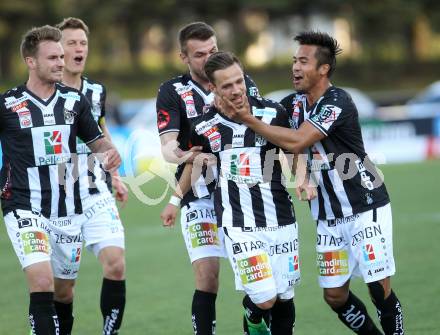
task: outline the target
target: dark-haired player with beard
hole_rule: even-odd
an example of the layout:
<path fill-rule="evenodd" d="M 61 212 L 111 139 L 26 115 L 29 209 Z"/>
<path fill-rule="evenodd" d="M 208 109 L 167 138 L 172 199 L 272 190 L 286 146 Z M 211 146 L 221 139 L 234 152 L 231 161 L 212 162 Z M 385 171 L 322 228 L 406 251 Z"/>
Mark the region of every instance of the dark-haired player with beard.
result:
<path fill-rule="evenodd" d="M 392 219 L 390 201 L 382 176 L 365 152 L 356 106 L 347 92 L 331 84 L 330 77 L 335 69 L 336 57 L 341 51 L 336 40 L 327 34 L 318 32 L 304 32 L 294 38 L 300 44 L 293 61 L 293 83 L 297 93 L 287 96 L 282 102 L 292 116 L 292 130 L 268 125 L 255 118 L 248 109 L 229 106 L 228 116 L 239 120 L 274 144 L 293 153 L 307 153 L 310 178 L 318 185 L 318 197 L 310 203 L 312 215 L 317 222 L 317 264 L 319 272 L 319 282 L 324 291 L 324 299 L 345 325 L 357 334 L 382 334 L 367 313 L 365 305 L 350 290 L 351 276 L 361 276 L 368 287 L 371 298 L 376 307 L 382 328 L 386 335 L 404 334 L 402 307 L 391 287 L 390 278 L 395 272 L 392 237 Z"/>
<path fill-rule="evenodd" d="M 203 22 L 193 22 L 183 27 L 179 33 L 180 57 L 184 64 L 188 66 L 189 73 L 174 78 L 162 84 L 159 90 L 157 98 L 157 124 L 161 142 L 163 157 L 169 162 L 178 164 L 176 179 L 180 180 L 185 166 L 184 162 L 192 162 L 198 147 L 193 147 L 190 138 L 190 132 L 194 121 L 205 112 L 213 102 L 215 96 L 209 89 L 209 82 L 203 68 L 209 56 L 218 50 L 215 32 L 212 27 Z M 173 195 L 161 215 L 164 226 L 173 226 L 178 208 L 181 207 L 181 227 L 195 277 L 195 290 L 192 301 L 192 321 L 195 335 L 210 335 L 215 333 L 216 318 L 215 303 L 218 289 L 219 263 L 219 257 L 225 257 L 222 232 L 217 229 L 217 221 L 214 209 L 212 192 L 214 188 L 214 182 L 206 186 L 204 178 L 200 178 L 197 182 L 197 194 L 190 191 L 181 199 L 177 192 Z M 249 95 L 258 95 L 258 90 L 250 78 L 246 76 L 247 91 Z M 209 236 L 209 238 L 198 238 L 202 236 Z"/>

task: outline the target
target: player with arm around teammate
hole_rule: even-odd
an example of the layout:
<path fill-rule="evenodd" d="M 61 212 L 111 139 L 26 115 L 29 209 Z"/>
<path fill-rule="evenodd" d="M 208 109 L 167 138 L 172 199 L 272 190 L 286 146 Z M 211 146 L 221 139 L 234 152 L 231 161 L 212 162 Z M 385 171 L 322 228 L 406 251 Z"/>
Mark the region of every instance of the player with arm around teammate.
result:
<path fill-rule="evenodd" d="M 317 264 L 319 271 L 319 281 L 324 293 L 324 299 L 348 328 L 359 334 L 381 334 L 369 315 L 363 303 L 349 288 L 352 276 L 361 276 L 368 287 L 371 298 L 377 310 L 382 329 L 386 335 L 404 334 L 402 306 L 391 287 L 391 277 L 395 272 L 392 237 L 392 219 L 390 201 L 382 176 L 369 158 L 365 151 L 356 107 L 347 92 L 332 85 L 329 79 L 335 68 L 337 54 L 341 51 L 335 39 L 325 33 L 313 32 L 304 32 L 294 38 L 300 44 L 293 61 L 293 83 L 297 93 L 287 97 L 282 101 L 292 115 L 293 130 L 265 125 L 250 114 L 249 107 L 237 108 L 228 103 L 228 115 L 241 121 L 258 133 L 279 146 L 292 152 L 300 153 L 307 149 L 309 160 L 309 171 L 317 185 L 318 195 L 311 203 L 312 216 L 317 222 Z"/>

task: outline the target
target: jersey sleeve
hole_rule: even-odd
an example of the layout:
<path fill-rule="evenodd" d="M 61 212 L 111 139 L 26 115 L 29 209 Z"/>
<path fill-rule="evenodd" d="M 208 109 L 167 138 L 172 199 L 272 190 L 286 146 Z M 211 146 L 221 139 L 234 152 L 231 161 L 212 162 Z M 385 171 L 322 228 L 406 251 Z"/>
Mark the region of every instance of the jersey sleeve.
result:
<path fill-rule="evenodd" d="M 308 119 L 309 122 L 326 136 L 327 136 L 331 133 L 337 128 L 344 125 L 346 122 L 356 116 L 356 109 L 353 103 L 348 103 L 342 100 L 344 99 L 339 100 L 332 97 L 322 99 L 317 108 L 317 113 Z"/>
<path fill-rule="evenodd" d="M 247 90 L 247 95 L 250 96 L 257 98 L 261 97 L 257 86 L 253 80 L 249 75 L 245 75 L 245 82 Z"/>
<path fill-rule="evenodd" d="M 169 132 L 180 132 L 180 104 L 178 98 L 177 93 L 173 91 L 169 84 L 163 84 L 160 88 L 158 94 L 156 102 L 157 122 L 157 126 L 159 135 Z"/>
<path fill-rule="evenodd" d="M 90 104 L 86 98 L 82 95 L 80 102 L 77 121 L 78 122 L 77 127 L 78 127 L 77 134 L 80 139 L 87 144 L 91 143 L 103 136 L 97 124 L 93 118 Z"/>

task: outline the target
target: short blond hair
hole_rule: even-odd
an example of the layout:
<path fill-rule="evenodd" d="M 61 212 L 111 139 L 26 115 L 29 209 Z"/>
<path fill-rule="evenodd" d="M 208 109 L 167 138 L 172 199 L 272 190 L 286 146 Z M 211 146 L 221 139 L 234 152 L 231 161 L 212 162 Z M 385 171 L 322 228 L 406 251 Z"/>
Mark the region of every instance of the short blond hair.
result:
<path fill-rule="evenodd" d="M 20 48 L 21 54 L 24 60 L 27 57 L 35 57 L 38 50 L 39 44 L 44 41 L 50 41 L 59 42 L 62 36 L 61 32 L 58 28 L 48 25 L 40 27 L 35 27 L 26 32 L 23 36 Z"/>

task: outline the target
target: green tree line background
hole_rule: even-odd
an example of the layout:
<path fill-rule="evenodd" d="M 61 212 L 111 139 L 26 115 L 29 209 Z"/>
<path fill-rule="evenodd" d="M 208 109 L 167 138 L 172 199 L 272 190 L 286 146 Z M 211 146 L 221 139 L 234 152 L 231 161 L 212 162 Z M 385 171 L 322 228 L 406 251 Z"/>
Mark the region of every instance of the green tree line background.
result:
<path fill-rule="evenodd" d="M 91 31 L 87 72 L 95 78 L 102 80 L 112 89 L 117 90 L 122 97 L 141 97 L 154 96 L 160 82 L 184 69 L 178 60 L 177 33 L 180 26 L 195 20 L 203 20 L 213 25 L 219 33 L 219 43 L 221 48 L 232 50 L 241 57 L 263 92 L 275 89 L 290 87 L 289 72 L 292 53 L 287 53 L 274 57 L 260 64 L 252 64 L 245 59 L 252 58 L 251 46 L 263 37 L 263 32 L 276 25 L 280 31 L 289 31 L 289 25 L 296 24 L 295 30 L 313 27 L 313 18 L 322 17 L 343 22 L 351 43 L 351 49 L 341 58 L 335 80 L 371 91 L 384 89 L 413 89 L 421 87 L 437 79 L 440 72 L 440 2 L 435 0 L 371 0 L 367 1 L 347 0 L 217 0 L 166 0 L 156 1 L 134 0 L 12 0 L 0 0 L 0 89 L 4 89 L 26 79 L 26 71 L 19 54 L 19 46 L 22 34 L 33 26 L 56 23 L 69 16 L 81 17 L 89 26 Z M 294 44 L 291 40 L 286 45 L 286 51 Z"/>

